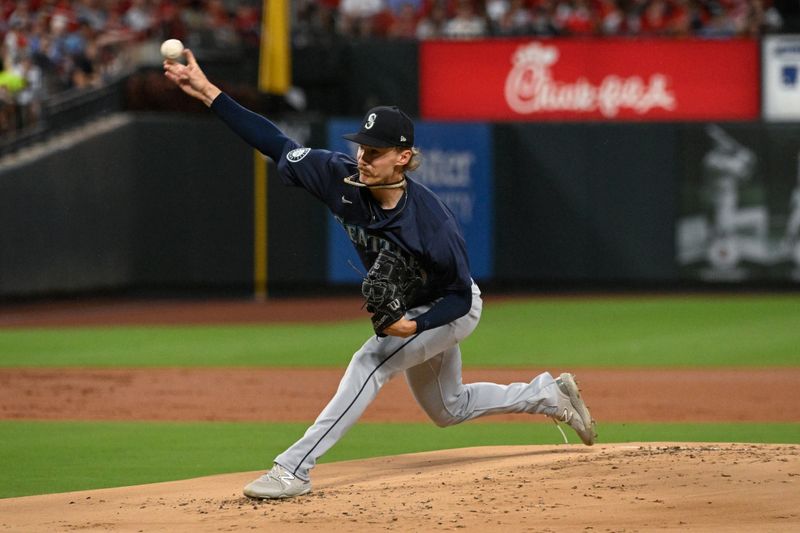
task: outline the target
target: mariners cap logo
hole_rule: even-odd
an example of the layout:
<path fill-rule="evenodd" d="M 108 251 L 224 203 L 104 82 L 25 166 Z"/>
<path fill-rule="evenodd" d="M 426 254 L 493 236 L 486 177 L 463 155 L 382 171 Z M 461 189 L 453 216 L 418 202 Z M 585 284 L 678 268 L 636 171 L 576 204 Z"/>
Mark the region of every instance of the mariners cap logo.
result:
<path fill-rule="evenodd" d="M 410 118 L 396 106 L 379 106 L 369 110 L 365 116 L 362 126 L 358 133 L 353 133 L 342 136 L 346 139 L 362 145 L 376 147 L 396 147 L 411 148 L 414 144 L 414 125 Z"/>

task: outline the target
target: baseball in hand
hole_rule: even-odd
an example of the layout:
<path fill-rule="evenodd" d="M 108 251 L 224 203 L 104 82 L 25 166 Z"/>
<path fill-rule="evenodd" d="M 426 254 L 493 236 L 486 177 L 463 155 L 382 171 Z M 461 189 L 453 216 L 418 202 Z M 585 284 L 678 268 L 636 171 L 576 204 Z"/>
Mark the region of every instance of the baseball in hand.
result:
<path fill-rule="evenodd" d="M 168 39 L 162 43 L 160 50 L 163 57 L 169 60 L 178 60 L 182 55 L 184 48 L 183 44 L 180 40 L 176 39 Z"/>

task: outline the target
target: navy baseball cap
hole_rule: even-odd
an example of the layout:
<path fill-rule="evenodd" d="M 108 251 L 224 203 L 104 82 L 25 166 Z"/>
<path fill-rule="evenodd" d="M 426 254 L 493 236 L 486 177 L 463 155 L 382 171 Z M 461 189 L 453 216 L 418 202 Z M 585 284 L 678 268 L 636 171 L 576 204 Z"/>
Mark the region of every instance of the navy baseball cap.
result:
<path fill-rule="evenodd" d="M 371 109 L 367 112 L 359 132 L 343 135 L 345 139 L 363 145 L 377 147 L 398 147 L 411 148 L 414 144 L 414 125 L 410 118 L 396 106 L 379 106 Z"/>

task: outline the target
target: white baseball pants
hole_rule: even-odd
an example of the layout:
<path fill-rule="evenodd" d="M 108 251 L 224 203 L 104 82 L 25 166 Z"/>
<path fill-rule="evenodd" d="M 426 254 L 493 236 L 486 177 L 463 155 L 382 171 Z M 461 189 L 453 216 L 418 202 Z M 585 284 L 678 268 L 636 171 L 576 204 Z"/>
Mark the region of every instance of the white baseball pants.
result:
<path fill-rule="evenodd" d="M 419 405 L 438 426 L 444 427 L 460 423 L 483 415 L 503 413 L 542 413 L 545 407 L 557 405 L 555 379 L 548 373 L 542 373 L 529 383 L 516 383 L 505 385 L 490 383 L 462 384 L 460 351 L 458 343 L 472 333 L 479 321 L 482 309 L 482 301 L 478 287 L 473 283 L 472 307 L 469 313 L 450 323 L 408 338 L 372 336 L 354 355 L 334 396 L 302 438 L 277 457 L 275 461 L 300 479 L 309 480 L 309 470 L 315 466 L 317 459 L 333 446 L 354 425 L 385 383 L 398 372 L 404 372 L 408 384 Z M 417 316 L 430 308 L 426 305 L 410 310 L 407 314 L 408 319 Z"/>

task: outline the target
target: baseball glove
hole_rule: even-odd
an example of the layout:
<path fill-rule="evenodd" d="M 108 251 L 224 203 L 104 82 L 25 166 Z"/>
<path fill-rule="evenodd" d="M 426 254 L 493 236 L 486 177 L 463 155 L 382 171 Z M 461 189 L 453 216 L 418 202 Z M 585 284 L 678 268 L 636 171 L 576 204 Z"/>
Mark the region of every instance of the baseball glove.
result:
<path fill-rule="evenodd" d="M 403 317 L 416 291 L 423 283 L 421 276 L 402 256 L 395 252 L 388 250 L 382 250 L 368 272 L 362 283 L 362 294 L 366 299 L 365 305 L 368 312 L 373 313 L 371 319 L 375 333 L 380 336 L 385 336 L 382 332 L 387 327 Z"/>

